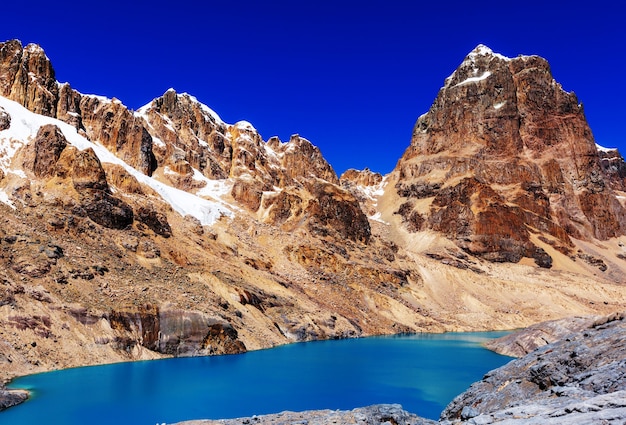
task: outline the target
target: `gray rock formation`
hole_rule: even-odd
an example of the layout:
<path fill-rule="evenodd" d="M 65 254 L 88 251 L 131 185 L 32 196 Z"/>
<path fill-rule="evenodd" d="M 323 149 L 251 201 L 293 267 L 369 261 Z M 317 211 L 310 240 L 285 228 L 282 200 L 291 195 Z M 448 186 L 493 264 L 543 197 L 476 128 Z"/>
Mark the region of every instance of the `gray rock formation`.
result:
<path fill-rule="evenodd" d="M 603 319 L 599 316 L 585 316 L 583 317 L 573 317 L 539 323 L 521 330 L 487 342 L 484 347 L 500 354 L 513 357 L 521 357 L 543 346 L 563 338 L 572 333 L 582 331 L 591 327 L 598 321 Z"/>
<path fill-rule="evenodd" d="M 10 407 L 14 406 L 23 402 L 28 398 L 28 392 L 21 390 L 7 390 L 1 387 L 0 388 L 0 411 L 4 410 Z"/>
<path fill-rule="evenodd" d="M 437 422 L 419 417 L 402 409 L 399 404 L 381 404 L 355 409 L 350 411 L 324 410 L 301 412 L 283 412 L 276 414 L 255 416 L 248 418 L 243 418 L 224 420 L 202 420 L 181 422 L 180 425 L 289 425 L 357 424 L 370 425 L 388 424 L 403 425 L 433 425 Z"/>
<path fill-rule="evenodd" d="M 563 339 L 543 347 L 525 356 L 487 374 L 483 380 L 472 385 L 469 390 L 455 398 L 442 413 L 442 424 L 488 424 L 492 423 L 513 424 L 568 424 L 599 423 L 626 424 L 626 314 L 617 314 L 602 320 L 596 321 L 595 325 L 581 332 L 571 334 Z"/>

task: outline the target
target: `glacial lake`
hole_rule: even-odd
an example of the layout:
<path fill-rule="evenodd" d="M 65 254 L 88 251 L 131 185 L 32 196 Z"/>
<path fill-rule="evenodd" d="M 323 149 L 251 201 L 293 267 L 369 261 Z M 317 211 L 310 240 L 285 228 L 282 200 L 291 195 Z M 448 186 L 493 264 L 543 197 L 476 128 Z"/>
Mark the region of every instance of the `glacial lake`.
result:
<path fill-rule="evenodd" d="M 152 425 L 194 419 L 231 418 L 278 412 L 286 410 L 297 411 L 313 409 L 351 409 L 379 403 L 401 403 L 406 410 L 435 420 L 450 401 L 489 371 L 509 362 L 512 358 L 499 355 L 480 347 L 486 340 L 502 336 L 506 332 L 458 333 L 410 335 L 299 343 L 237 355 L 156 360 L 77 368 L 32 375 L 14 380 L 10 387 L 31 390 L 31 400 L 0 413 L 0 424 L 70 424 L 115 424 Z"/>

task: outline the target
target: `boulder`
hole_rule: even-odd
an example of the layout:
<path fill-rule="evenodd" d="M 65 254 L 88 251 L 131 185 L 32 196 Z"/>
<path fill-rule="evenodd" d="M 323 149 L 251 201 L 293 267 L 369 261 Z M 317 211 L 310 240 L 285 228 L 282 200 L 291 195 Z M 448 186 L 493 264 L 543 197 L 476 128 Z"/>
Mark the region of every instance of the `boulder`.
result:
<path fill-rule="evenodd" d="M 24 156 L 24 168 L 34 173 L 36 177 L 50 177 L 54 176 L 56 164 L 68 143 L 60 129 L 56 125 L 45 125 L 40 128 L 34 141 L 28 144 Z"/>

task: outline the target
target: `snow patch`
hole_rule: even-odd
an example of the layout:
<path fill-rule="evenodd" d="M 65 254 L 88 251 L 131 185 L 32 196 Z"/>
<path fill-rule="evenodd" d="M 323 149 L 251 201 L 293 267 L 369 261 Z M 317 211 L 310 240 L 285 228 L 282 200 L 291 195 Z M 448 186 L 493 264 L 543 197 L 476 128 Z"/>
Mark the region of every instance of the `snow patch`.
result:
<path fill-rule="evenodd" d="M 498 110 L 503 107 L 506 103 L 506 101 L 501 102 L 497 103 L 494 105 L 494 109 Z"/>
<path fill-rule="evenodd" d="M 204 225 L 212 225 L 223 216 L 234 217 L 234 213 L 230 209 L 215 202 L 207 200 L 193 194 L 171 187 L 143 174 L 130 166 L 101 145 L 92 142 L 77 133 L 76 129 L 70 125 L 56 119 L 35 114 L 15 102 L 0 96 L 0 104 L 12 118 L 10 128 L 0 132 L 0 166 L 3 170 L 17 172 L 22 170 L 10 170 L 9 166 L 14 155 L 17 150 L 35 137 L 40 127 L 49 124 L 56 125 L 62 132 L 70 144 L 81 150 L 92 148 L 101 162 L 120 165 L 140 182 L 152 188 L 181 215 L 190 215 L 195 217 Z"/>
<path fill-rule="evenodd" d="M 371 186 L 359 186 L 359 188 L 365 196 L 373 200 L 378 197 L 383 195 L 386 184 L 387 183 L 384 178 L 379 184 Z"/>
<path fill-rule="evenodd" d="M 14 169 L 16 170 L 11 169 L 13 170 L 8 170 L 8 173 L 13 174 L 21 178 L 27 179 L 27 175 L 26 174 L 23 170 L 19 169 Z"/>
<path fill-rule="evenodd" d="M 9 198 L 8 194 L 2 189 L 0 189 L 0 202 L 1 202 L 7 205 L 13 209 L 17 209 L 16 208 L 13 204 Z"/>
<path fill-rule="evenodd" d="M 493 74 L 489 71 L 485 71 L 482 75 L 475 77 L 470 77 L 463 81 L 451 87 L 457 87 L 472 83 L 478 82 L 486 79 Z"/>
<path fill-rule="evenodd" d="M 381 212 L 377 212 L 377 213 L 373 215 L 368 217 L 371 220 L 375 221 L 388 225 L 389 223 L 381 219 L 382 215 Z"/>
<path fill-rule="evenodd" d="M 234 182 L 231 179 L 215 180 L 210 179 L 205 176 L 197 169 L 193 168 L 194 176 L 193 174 L 193 179 L 197 181 L 204 182 L 205 186 L 196 191 L 196 196 L 203 197 L 208 197 L 216 201 L 225 206 L 230 210 L 241 210 L 236 206 L 232 205 L 224 201 L 222 197 L 231 193 Z"/>
<path fill-rule="evenodd" d="M 253 125 L 249 122 L 244 120 L 240 121 L 239 121 L 233 125 L 233 127 L 239 130 L 254 132 L 256 133 L 257 131 Z"/>
<path fill-rule="evenodd" d="M 165 148 L 166 146 L 165 142 L 164 142 L 159 138 L 154 136 L 150 136 L 152 137 L 153 144 L 157 146 L 158 147 Z"/>
<path fill-rule="evenodd" d="M 596 149 L 599 151 L 607 153 L 611 153 L 617 151 L 617 148 L 607 148 L 600 145 L 596 143 Z"/>
<path fill-rule="evenodd" d="M 166 175 L 177 175 L 180 174 L 172 170 L 169 166 L 165 166 L 163 170 L 163 174 Z"/>
<path fill-rule="evenodd" d="M 143 118 L 147 120 L 147 112 L 152 106 L 153 101 L 150 101 L 150 102 L 144 105 L 135 111 L 135 116 L 138 116 Z"/>

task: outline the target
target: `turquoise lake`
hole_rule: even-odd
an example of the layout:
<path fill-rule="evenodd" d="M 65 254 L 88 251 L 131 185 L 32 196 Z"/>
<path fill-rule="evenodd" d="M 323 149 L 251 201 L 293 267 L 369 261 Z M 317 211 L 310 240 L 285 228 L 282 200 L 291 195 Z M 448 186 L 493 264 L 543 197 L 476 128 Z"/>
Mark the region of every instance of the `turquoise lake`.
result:
<path fill-rule="evenodd" d="M 489 371 L 509 362 L 511 358 L 496 354 L 481 347 L 480 343 L 505 333 L 462 333 L 428 334 L 312 342 L 295 344 L 237 355 L 170 359 L 78 368 L 27 376 L 12 381 L 11 388 L 25 388 L 33 393 L 28 402 L 0 413 L 0 424 L 92 424 L 157 424 L 204 418 L 214 419 L 313 409 L 350 409 L 378 403 L 401 403 L 406 410 L 435 420 L 450 401 Z"/>

